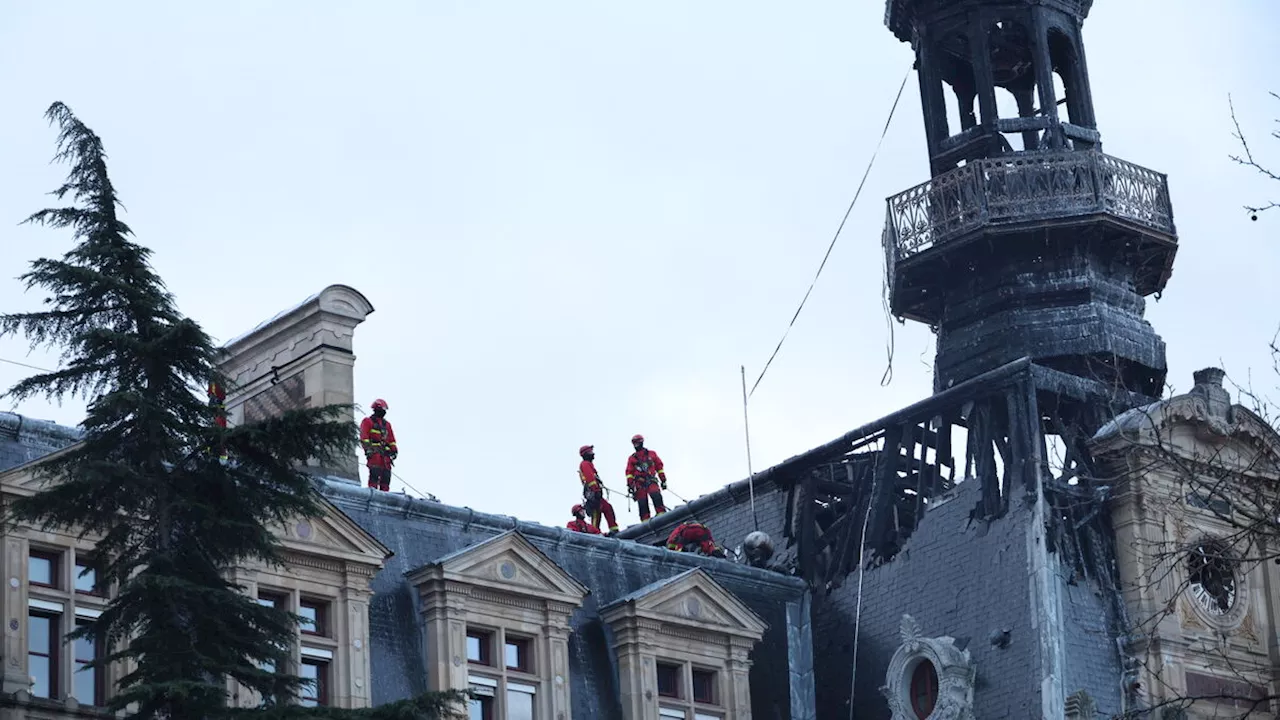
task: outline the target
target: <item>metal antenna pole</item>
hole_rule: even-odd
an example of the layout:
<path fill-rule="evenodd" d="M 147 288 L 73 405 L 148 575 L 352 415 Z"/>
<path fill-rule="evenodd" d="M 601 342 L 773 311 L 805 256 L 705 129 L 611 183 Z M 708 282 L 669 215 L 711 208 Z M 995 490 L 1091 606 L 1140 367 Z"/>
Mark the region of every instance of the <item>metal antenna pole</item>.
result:
<path fill-rule="evenodd" d="M 748 407 L 748 396 L 745 378 L 745 366 L 740 366 L 742 381 L 743 400 L 744 412 L 744 428 L 746 443 L 747 460 L 749 475 L 749 484 L 750 504 L 755 530 L 759 531 L 759 524 L 755 506 L 754 495 L 754 473 L 752 467 L 749 426 Z"/>

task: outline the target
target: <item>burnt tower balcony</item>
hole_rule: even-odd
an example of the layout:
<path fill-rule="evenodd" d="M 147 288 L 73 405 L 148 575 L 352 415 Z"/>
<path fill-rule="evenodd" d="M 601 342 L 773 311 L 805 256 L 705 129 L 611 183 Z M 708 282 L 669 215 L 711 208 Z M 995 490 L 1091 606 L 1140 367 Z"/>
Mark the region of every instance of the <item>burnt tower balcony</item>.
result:
<path fill-rule="evenodd" d="M 888 0 L 886 25 L 915 50 L 932 179 L 888 199 L 884 236 L 891 312 L 930 325 L 937 334 L 935 392 L 1027 355 L 1043 366 L 1147 396 L 1159 396 L 1166 375 L 1165 345 L 1144 317 L 1145 297 L 1162 292 L 1171 274 L 1177 243 L 1166 176 L 1103 153 L 1090 92 L 1081 29 L 1093 0 Z M 947 93 L 954 99 L 949 119 Z"/>

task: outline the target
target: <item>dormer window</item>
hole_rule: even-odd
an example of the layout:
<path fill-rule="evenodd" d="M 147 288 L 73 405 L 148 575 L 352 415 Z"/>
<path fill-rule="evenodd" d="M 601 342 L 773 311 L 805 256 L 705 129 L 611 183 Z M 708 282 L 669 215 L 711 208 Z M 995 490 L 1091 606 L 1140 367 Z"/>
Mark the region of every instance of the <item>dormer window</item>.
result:
<path fill-rule="evenodd" d="M 571 715 L 568 703 L 570 614 L 580 605 L 588 590 L 519 533 L 511 531 L 474 545 L 406 574 L 416 589 L 426 618 L 428 685 L 429 690 L 468 689 L 474 694 L 468 705 L 469 718 L 480 720 L 547 720 Z M 466 625 L 465 633 L 459 633 L 452 623 L 460 621 Z"/>

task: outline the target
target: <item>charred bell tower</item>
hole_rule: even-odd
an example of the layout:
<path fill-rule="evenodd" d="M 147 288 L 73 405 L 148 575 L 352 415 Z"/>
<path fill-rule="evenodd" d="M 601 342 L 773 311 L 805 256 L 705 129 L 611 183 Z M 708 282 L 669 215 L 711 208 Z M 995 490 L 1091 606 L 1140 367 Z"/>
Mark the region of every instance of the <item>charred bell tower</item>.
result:
<path fill-rule="evenodd" d="M 1132 398 L 1160 396 L 1166 374 L 1165 345 L 1143 316 L 1146 296 L 1161 293 L 1171 274 L 1177 240 L 1165 176 L 1104 153 L 1092 102 L 1081 28 L 1093 0 L 888 0 L 886 24 L 899 39 L 910 42 L 916 54 L 931 180 L 888 199 L 884 241 L 892 313 L 930 325 L 937 334 L 935 393 L 1024 356 L 1061 376 L 1100 383 Z"/>

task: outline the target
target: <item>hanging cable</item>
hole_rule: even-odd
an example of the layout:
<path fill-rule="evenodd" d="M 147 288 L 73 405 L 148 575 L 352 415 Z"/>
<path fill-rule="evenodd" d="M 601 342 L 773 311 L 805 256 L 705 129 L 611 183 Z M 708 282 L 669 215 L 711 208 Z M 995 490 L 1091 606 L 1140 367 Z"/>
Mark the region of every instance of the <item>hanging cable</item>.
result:
<path fill-rule="evenodd" d="M 878 142 L 855 193 L 827 249 L 819 268 L 780 340 L 751 389 L 749 396 L 753 395 L 790 332 L 816 284 L 847 221 L 864 187 L 895 113 L 904 88 L 912 70 L 909 68 L 899 88 Z"/>
<path fill-rule="evenodd" d="M 880 382 L 881 387 L 886 387 L 891 383 L 893 375 L 893 364 L 896 340 L 889 297 L 888 272 L 889 272 L 887 254 L 882 256 L 883 267 L 882 278 L 882 305 L 888 333 L 886 344 L 887 365 Z M 885 252 L 889 252 L 886 247 Z M 887 216 L 886 221 L 890 220 Z"/>
<path fill-rule="evenodd" d="M 51 373 L 55 371 L 21 362 L 0 358 L 0 362 L 35 370 L 45 373 Z"/>
<path fill-rule="evenodd" d="M 851 674 L 851 684 L 849 720 L 854 720 L 854 698 L 856 690 L 856 680 L 857 654 L 861 627 L 860 622 L 863 597 L 865 566 L 866 560 L 865 555 L 866 537 L 871 513 L 875 496 L 878 468 L 881 453 L 878 452 L 874 457 L 872 465 L 872 477 L 871 486 L 867 501 L 867 509 L 862 526 L 859 553 L 859 563 L 858 594 L 855 608 L 852 667 Z"/>

